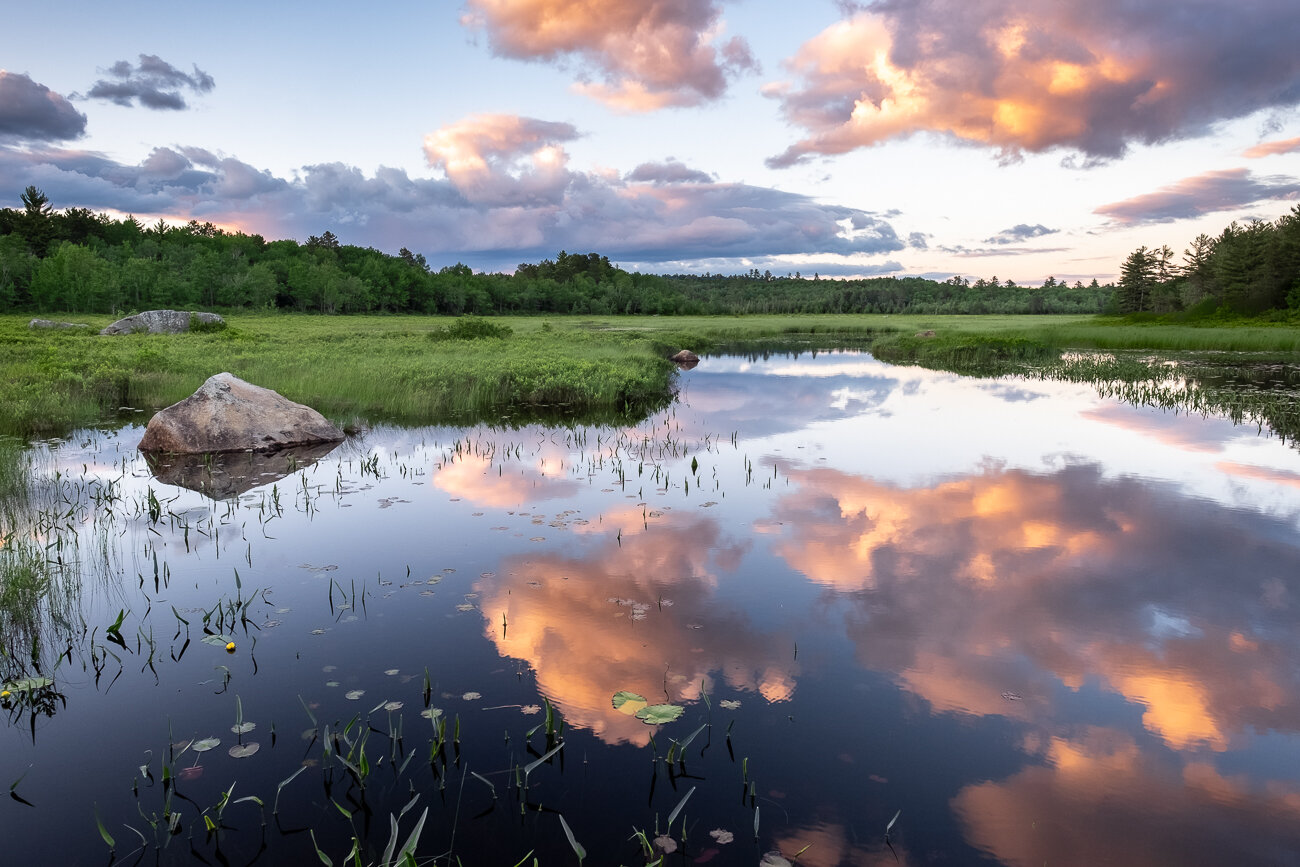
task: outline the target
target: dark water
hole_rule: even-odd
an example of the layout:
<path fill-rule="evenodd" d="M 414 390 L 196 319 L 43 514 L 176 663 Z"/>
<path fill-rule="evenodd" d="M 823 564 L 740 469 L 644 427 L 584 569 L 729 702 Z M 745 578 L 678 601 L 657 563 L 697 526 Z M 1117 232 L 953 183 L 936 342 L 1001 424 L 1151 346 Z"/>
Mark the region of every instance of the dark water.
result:
<path fill-rule="evenodd" d="M 120 863 L 320 864 L 312 839 L 337 865 L 357 841 L 363 864 L 380 863 L 399 811 L 399 845 L 426 811 L 417 860 L 470 865 L 576 864 L 561 816 L 593 864 L 785 864 L 963 864 L 1300 864 L 1300 453 L 1252 426 L 1104 401 L 1088 385 L 973 379 L 880 363 L 855 353 L 761 359 L 712 358 L 684 375 L 678 404 L 635 428 L 379 429 L 295 466 L 201 467 L 164 476 L 234 498 L 220 501 L 155 480 L 134 449 L 141 429 L 82 434 L 37 450 L 48 509 L 71 513 L 39 534 L 50 555 L 79 560 L 78 585 L 41 612 L 42 667 L 68 649 L 44 695 L 51 715 L 14 703 L 0 738 L 0 783 L 21 779 L 0 811 L 4 863 L 103 864 L 111 860 L 94 818 L 101 817 Z M 679 720 L 652 727 L 612 706 L 621 689 L 684 709 Z M 6 673 L 29 673 L 27 633 L 6 636 Z M 435 725 L 424 716 L 426 672 L 430 705 L 448 722 L 442 755 L 429 760 Z M 201 641 L 205 613 L 211 629 L 236 641 L 235 653 Z M 516 787 L 523 768 L 562 742 L 563 748 Z M 549 740 L 543 726 L 546 700 L 564 727 Z M 648 858 L 633 830 L 662 841 Z M 104 631 L 125 610 L 118 644 Z M 221 745 L 198 753 L 191 742 L 210 736 Z"/>

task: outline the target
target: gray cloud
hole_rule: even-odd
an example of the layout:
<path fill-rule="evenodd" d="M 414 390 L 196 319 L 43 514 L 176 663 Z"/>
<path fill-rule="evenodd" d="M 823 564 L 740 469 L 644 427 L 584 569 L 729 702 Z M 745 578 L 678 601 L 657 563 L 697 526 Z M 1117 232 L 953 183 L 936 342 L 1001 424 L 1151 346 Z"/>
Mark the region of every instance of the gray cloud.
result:
<path fill-rule="evenodd" d="M 96 82 L 86 95 L 87 98 L 104 99 L 126 107 L 136 104 L 155 110 L 183 110 L 189 106 L 181 92 L 185 90 L 198 94 L 210 92 L 216 84 L 212 76 L 195 66 L 192 73 L 185 73 L 155 55 L 140 54 L 138 66 L 124 60 L 118 61 L 106 70 L 110 77 Z"/>
<path fill-rule="evenodd" d="M 808 41 L 787 64 L 794 79 L 766 87 L 789 121 L 809 134 L 768 163 L 778 167 L 927 132 L 996 149 L 1006 158 L 1054 149 L 1074 150 L 1092 159 L 1118 158 L 1133 143 L 1155 144 L 1202 135 L 1219 122 L 1300 103 L 1300 53 L 1295 50 L 1293 34 L 1300 31 L 1300 5 L 1291 0 L 1259 0 L 1245 7 L 1214 0 L 1103 0 L 1045 3 L 1034 0 L 880 0 Z"/>
<path fill-rule="evenodd" d="M 0 148 L 0 188 L 16 188 L 36 182 L 58 207 L 77 206 L 231 224 L 271 237 L 306 237 L 329 227 L 346 242 L 392 250 L 401 246 L 427 253 L 433 261 L 458 260 L 477 267 L 503 268 L 562 249 L 596 249 L 618 261 L 658 262 L 794 255 L 880 255 L 905 247 L 890 223 L 867 211 L 819 203 L 811 197 L 737 183 L 658 180 L 648 184 L 566 169 L 561 150 L 545 174 L 547 196 L 509 194 L 511 182 L 527 190 L 540 182 L 526 171 L 516 177 L 500 167 L 489 170 L 494 196 L 481 199 L 480 174 L 452 172 L 447 178 L 411 178 L 405 171 L 381 167 L 370 176 L 355 167 L 334 163 L 305 166 L 291 178 L 280 178 L 237 159 L 194 147 L 157 148 L 137 166 L 119 163 L 93 152 L 52 148 L 41 150 Z M 534 142 L 544 149 L 554 148 L 543 135 Z M 869 272 L 874 265 L 852 266 L 852 273 Z M 772 270 L 795 270 L 783 261 Z M 898 271 L 894 262 L 879 267 Z M 809 273 L 818 266 L 797 266 Z"/>
<path fill-rule="evenodd" d="M 0 140 L 8 138 L 48 142 L 74 139 L 84 135 L 87 117 L 80 113 L 61 95 L 34 81 L 27 75 L 0 70 Z"/>
<path fill-rule="evenodd" d="M 1293 177 L 1280 175 L 1256 177 L 1248 169 L 1240 168 L 1205 173 L 1187 178 L 1153 192 L 1097 207 L 1094 212 L 1122 224 L 1166 222 L 1194 217 L 1213 212 L 1231 210 L 1267 200 L 1295 200 L 1300 197 L 1300 181 Z"/>
<path fill-rule="evenodd" d="M 661 163 L 644 163 L 636 167 L 626 178 L 631 181 L 653 183 L 710 183 L 714 181 L 714 177 L 703 171 L 692 169 L 671 158 Z"/>
<path fill-rule="evenodd" d="M 1047 228 L 1041 224 L 1030 225 L 1026 224 L 1018 224 L 984 240 L 982 243 L 1004 245 L 1019 243 L 1029 239 L 1057 233 L 1060 230 Z"/>

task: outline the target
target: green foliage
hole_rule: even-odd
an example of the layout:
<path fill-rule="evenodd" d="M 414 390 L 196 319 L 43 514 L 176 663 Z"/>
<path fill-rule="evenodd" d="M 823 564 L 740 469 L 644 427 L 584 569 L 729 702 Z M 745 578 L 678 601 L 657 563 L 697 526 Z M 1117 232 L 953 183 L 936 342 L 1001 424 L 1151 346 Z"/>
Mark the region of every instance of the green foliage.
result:
<path fill-rule="evenodd" d="M 503 339 L 513 335 L 513 329 L 506 325 L 494 323 L 482 318 L 470 316 L 456 319 L 452 324 L 436 331 L 429 332 L 428 337 L 434 340 L 456 340 Z"/>

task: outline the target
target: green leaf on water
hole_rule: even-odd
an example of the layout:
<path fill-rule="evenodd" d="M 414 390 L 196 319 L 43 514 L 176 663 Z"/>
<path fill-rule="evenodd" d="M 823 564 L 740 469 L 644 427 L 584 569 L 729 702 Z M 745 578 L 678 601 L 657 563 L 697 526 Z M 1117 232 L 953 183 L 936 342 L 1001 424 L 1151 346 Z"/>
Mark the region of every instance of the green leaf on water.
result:
<path fill-rule="evenodd" d="M 635 715 L 648 705 L 648 701 L 641 695 L 625 690 L 614 694 L 612 700 L 613 708 L 626 715 L 631 716 Z"/>
<path fill-rule="evenodd" d="M 635 717 L 650 725 L 658 725 L 674 721 L 682 715 L 685 709 L 681 706 L 666 704 L 652 705 L 641 709 L 635 713 Z"/>
<path fill-rule="evenodd" d="M 45 677 L 29 677 L 3 683 L 3 689 L 12 692 L 25 692 L 50 686 L 54 683 L 52 679 Z"/>
<path fill-rule="evenodd" d="M 215 737 L 211 737 L 193 742 L 189 747 L 197 752 L 203 752 L 211 750 L 220 745 L 220 739 Z"/>
<path fill-rule="evenodd" d="M 98 813 L 97 802 L 94 806 L 94 813 L 97 826 L 101 836 L 111 850 L 115 850 L 115 841 L 103 824 Z"/>
<path fill-rule="evenodd" d="M 260 748 L 259 744 L 255 742 L 245 744 L 232 746 L 228 751 L 230 756 L 234 758 L 242 758 L 254 755 Z"/>
<path fill-rule="evenodd" d="M 256 724 L 251 722 L 244 722 L 231 727 L 231 731 L 237 735 L 241 735 L 250 732 L 256 728 Z"/>
<path fill-rule="evenodd" d="M 224 648 L 234 640 L 230 636 L 218 634 L 206 635 L 201 639 L 202 643 Z"/>

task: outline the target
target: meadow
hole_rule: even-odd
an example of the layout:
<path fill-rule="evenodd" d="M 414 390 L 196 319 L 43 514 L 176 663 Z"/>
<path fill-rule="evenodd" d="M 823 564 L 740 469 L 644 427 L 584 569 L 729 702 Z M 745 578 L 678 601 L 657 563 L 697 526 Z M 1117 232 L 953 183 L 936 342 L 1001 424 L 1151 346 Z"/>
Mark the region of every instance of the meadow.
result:
<path fill-rule="evenodd" d="M 69 317 L 90 328 L 30 331 L 26 316 L 0 316 L 0 399 L 7 408 L 0 433 L 21 436 L 58 433 L 134 411 L 150 412 L 187 397 L 206 377 L 224 370 L 314 407 L 343 424 L 383 420 L 409 424 L 444 422 L 522 423 L 543 419 L 641 417 L 670 400 L 674 367 L 667 358 L 683 346 L 701 352 L 724 346 L 769 343 L 872 346 L 884 358 L 953 369 L 999 361 L 1044 361 L 1067 349 L 1291 353 L 1300 351 L 1300 330 L 1281 324 L 1169 325 L 1093 316 L 790 315 L 686 317 L 494 317 L 489 320 L 415 316 L 322 316 L 279 314 L 235 314 L 224 330 L 176 335 L 97 336 L 110 317 L 99 315 Z M 920 341 L 911 335 L 933 329 L 938 337 Z"/>

